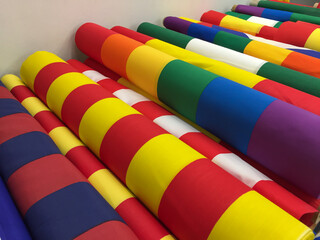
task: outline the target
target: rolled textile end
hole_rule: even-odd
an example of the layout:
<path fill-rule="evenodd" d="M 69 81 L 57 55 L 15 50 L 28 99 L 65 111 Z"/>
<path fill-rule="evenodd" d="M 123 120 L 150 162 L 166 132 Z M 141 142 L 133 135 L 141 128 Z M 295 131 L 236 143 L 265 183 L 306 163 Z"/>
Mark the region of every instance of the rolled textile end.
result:
<path fill-rule="evenodd" d="M 251 0 L 250 3 L 251 6 L 258 6 L 258 4 L 260 0 Z"/>
<path fill-rule="evenodd" d="M 233 12 L 235 12 L 235 8 L 236 9 L 238 5 L 233 5 L 232 9 L 230 10 Z"/>

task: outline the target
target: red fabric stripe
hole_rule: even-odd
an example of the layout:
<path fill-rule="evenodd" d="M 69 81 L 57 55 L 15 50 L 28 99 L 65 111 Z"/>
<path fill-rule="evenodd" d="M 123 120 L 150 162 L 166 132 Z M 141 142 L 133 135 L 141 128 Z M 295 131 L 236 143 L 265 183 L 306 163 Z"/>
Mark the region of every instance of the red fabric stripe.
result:
<path fill-rule="evenodd" d="M 119 240 L 123 239 L 128 240 L 138 240 L 138 239 L 127 225 L 119 221 L 109 221 L 104 223 L 103 223 L 91 229 L 75 238 L 74 240 L 92 240 L 97 239 L 110 240 L 114 240 L 118 239 Z"/>
<path fill-rule="evenodd" d="M 75 37 L 75 41 L 78 48 L 88 56 L 92 58 L 96 59 L 100 62 L 102 62 L 101 56 L 100 52 L 104 42 L 110 35 L 115 34 L 114 32 L 110 31 L 106 31 L 107 29 L 103 27 L 93 23 L 84 23 L 77 31 Z"/>
<path fill-rule="evenodd" d="M 80 72 L 82 73 L 83 72 L 88 70 L 92 70 L 92 68 L 91 68 L 79 61 L 74 59 L 69 59 L 67 62 L 70 64 Z"/>
<path fill-rule="evenodd" d="M 144 102 L 139 102 L 133 105 L 132 107 L 133 107 L 138 111 L 142 113 L 150 119 L 153 120 L 161 116 L 170 115 L 174 115 L 162 107 L 151 101 L 142 101 Z"/>
<path fill-rule="evenodd" d="M 89 58 L 85 60 L 84 63 L 95 70 L 101 73 L 101 74 L 114 80 L 117 80 L 122 77 L 121 76 L 111 70 L 107 68 L 103 65 L 90 58 Z"/>
<path fill-rule="evenodd" d="M 118 90 L 123 89 L 128 89 L 128 88 L 124 86 L 109 78 L 108 79 L 104 79 L 98 82 L 99 86 L 100 85 L 112 93 L 113 93 Z"/>
<path fill-rule="evenodd" d="M 129 198 L 120 204 L 115 210 L 121 215 L 124 220 L 132 229 L 135 233 L 139 239 L 155 240 L 159 240 L 165 236 L 169 234 L 168 232 L 156 219 L 137 199 L 133 198 Z"/>
<path fill-rule="evenodd" d="M 91 84 L 87 84 L 89 85 L 84 85 L 79 87 L 71 92 L 65 100 L 61 112 L 61 116 L 63 121 L 72 131 L 78 135 L 78 129 L 82 118 L 85 113 L 92 105 L 100 100 L 111 97 L 115 97 L 111 93 L 107 91 L 99 85 Z"/>
<path fill-rule="evenodd" d="M 12 138 L 22 134 L 34 131 L 39 131 L 45 133 L 46 133 L 37 121 L 34 120 L 29 114 L 23 113 L 15 113 L 17 114 L 8 115 L 0 118 L 0 126 L 2 126 L 0 134 L 0 144 Z"/>
<path fill-rule="evenodd" d="M 75 72 L 77 72 L 70 64 L 61 62 L 57 62 L 50 64 L 41 69 L 37 75 L 34 82 L 34 90 L 36 94 L 42 101 L 46 103 L 46 98 L 47 92 L 50 86 L 55 79 L 66 73 Z"/>
<path fill-rule="evenodd" d="M 256 34 L 256 36 L 265 38 L 270 39 L 274 39 L 276 34 L 277 34 L 278 30 L 278 28 L 276 28 L 268 26 L 264 26 L 260 29 L 259 33 Z"/>
<path fill-rule="evenodd" d="M 87 182 L 83 175 L 78 171 L 75 168 L 65 157 L 59 154 L 55 154 L 46 156 L 31 162 L 23 166 L 11 175 L 7 183 L 11 193 L 13 196 L 23 216 L 31 206 L 41 199 L 58 190 L 76 182 Z"/>
<path fill-rule="evenodd" d="M 217 155 L 223 153 L 230 153 L 230 151 L 203 134 L 199 132 L 192 132 L 190 133 L 185 134 L 179 139 L 181 140 L 202 154 L 206 157 L 211 160 Z"/>
<path fill-rule="evenodd" d="M 146 35 L 132 30 L 127 28 L 125 28 L 121 26 L 116 26 L 110 29 L 116 32 L 131 38 L 135 40 L 144 44 L 153 39 L 156 39 L 152 37 Z"/>
<path fill-rule="evenodd" d="M 28 87 L 20 85 L 21 86 L 17 86 L 13 88 L 12 87 L 11 93 L 17 98 L 19 102 L 21 102 L 27 98 L 31 97 L 35 97 L 35 95 L 33 93 Z"/>
<path fill-rule="evenodd" d="M 53 129 L 59 127 L 64 126 L 64 125 L 52 112 L 48 111 L 42 111 L 38 113 L 34 116 L 34 117 L 42 126 L 47 132 L 48 133 Z"/>
<path fill-rule="evenodd" d="M 289 22 L 284 22 L 278 29 L 277 33 L 274 38 L 274 40 L 289 43 L 298 46 L 304 46 L 307 40 L 310 35 L 314 30 L 314 27 L 302 24 L 298 24 L 293 22 L 287 21 Z"/>
<path fill-rule="evenodd" d="M 260 181 L 252 188 L 255 190 L 265 196 L 271 201 L 275 203 L 280 207 L 296 218 L 298 219 L 302 219 L 306 225 L 310 226 L 313 224 L 311 220 L 314 215 L 317 211 L 316 209 L 307 204 L 303 201 L 295 196 L 293 194 L 286 190 L 276 183 L 272 181 Z"/>
<path fill-rule="evenodd" d="M 109 130 L 106 134 L 102 142 L 100 150 L 100 156 L 102 161 L 125 183 L 125 180 L 128 167 L 133 157 L 140 148 L 147 142 L 152 138 L 161 134 L 167 133 L 166 131 L 156 125 L 148 119 L 142 115 L 138 114 L 134 114 L 125 117 L 116 122 Z M 140 134 L 143 132 L 145 134 Z"/>
<path fill-rule="evenodd" d="M 180 171 L 167 188 L 163 196 L 159 207 L 158 214 L 159 218 L 164 222 L 169 229 L 175 229 L 174 234 L 180 239 L 192 240 L 196 239 L 198 240 L 207 239 L 212 229 L 221 216 L 232 203 L 243 194 L 251 189 L 219 167 L 211 162 L 207 159 L 200 159 L 190 164 Z"/>
<path fill-rule="evenodd" d="M 221 21 L 226 15 L 226 14 L 218 12 L 211 10 L 209 11 L 204 13 L 201 17 L 200 21 L 201 21 L 213 24 L 214 25 L 220 26 Z"/>
<path fill-rule="evenodd" d="M 12 99 L 16 100 L 16 98 L 9 92 L 7 88 L 0 86 L 0 99 Z"/>
<path fill-rule="evenodd" d="M 298 90 L 284 85 L 267 79 L 260 82 L 253 87 L 253 89 L 254 89 L 272 96 L 289 103 L 314 113 L 318 115 L 320 115 L 320 98 L 314 96 Z"/>
<path fill-rule="evenodd" d="M 66 156 L 85 176 L 87 178 L 88 178 L 95 172 L 106 167 L 97 159 L 93 153 L 84 146 L 78 146 L 74 148 L 70 150 L 69 150 Z"/>

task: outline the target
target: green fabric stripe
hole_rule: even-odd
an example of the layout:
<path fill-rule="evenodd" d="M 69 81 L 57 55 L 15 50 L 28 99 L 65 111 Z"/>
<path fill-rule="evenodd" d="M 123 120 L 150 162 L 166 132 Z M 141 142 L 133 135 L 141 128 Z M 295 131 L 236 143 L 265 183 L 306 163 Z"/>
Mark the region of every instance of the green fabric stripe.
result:
<path fill-rule="evenodd" d="M 274 28 L 279 28 L 283 22 L 278 22 L 278 23 L 274 25 Z"/>
<path fill-rule="evenodd" d="M 300 72 L 287 68 L 271 63 L 267 62 L 260 68 L 257 74 L 283 84 L 294 88 L 310 94 L 315 96 L 320 97 L 320 79 Z"/>
<path fill-rule="evenodd" d="M 270 8 L 273 9 L 281 10 L 298 13 L 305 14 L 309 15 L 316 16 L 320 17 L 320 9 L 310 7 L 306 7 L 302 6 L 288 4 L 284 3 L 275 2 L 263 0 L 258 2 L 258 7 Z"/>
<path fill-rule="evenodd" d="M 196 119 L 197 106 L 201 95 L 203 91 L 206 87 L 211 81 L 219 76 L 210 72 L 204 70 L 200 68 L 180 60 L 173 60 L 165 66 L 160 75 L 158 82 L 157 91 L 159 99 L 166 104 L 170 106 L 175 110 L 195 123 Z"/>
<path fill-rule="evenodd" d="M 246 47 L 252 40 L 248 38 L 241 37 L 233 34 L 221 31 L 220 31 L 215 35 L 213 43 L 227 48 L 232 49 L 239 52 L 243 52 Z"/>
<path fill-rule="evenodd" d="M 248 20 L 251 16 L 249 15 L 235 12 L 229 11 L 230 12 L 226 12 L 225 14 L 240 18 L 246 20 Z"/>
<path fill-rule="evenodd" d="M 290 18 L 290 21 L 296 22 L 297 21 L 302 21 L 320 25 L 320 17 L 311 16 L 303 14 L 295 13 L 293 13 Z"/>
<path fill-rule="evenodd" d="M 172 30 L 161 27 L 150 23 L 145 22 L 141 24 L 140 24 L 137 30 L 139 32 L 153 37 L 161 40 L 169 42 L 175 45 L 180 47 L 185 48 L 188 43 L 193 39 L 193 37 L 183 34 L 176 32 Z"/>

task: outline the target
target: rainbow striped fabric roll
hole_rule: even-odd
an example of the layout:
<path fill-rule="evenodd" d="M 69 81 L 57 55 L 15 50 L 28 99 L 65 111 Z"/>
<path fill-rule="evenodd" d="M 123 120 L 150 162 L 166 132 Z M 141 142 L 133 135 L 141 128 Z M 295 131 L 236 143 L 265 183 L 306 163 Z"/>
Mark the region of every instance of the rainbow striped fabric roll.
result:
<path fill-rule="evenodd" d="M 115 78 L 118 82 L 106 77 L 90 68 L 77 60 L 69 60 L 68 62 L 79 69 L 82 73 L 89 77 L 105 88 L 119 98 L 146 116 L 155 123 L 193 148 L 215 163 L 248 186 L 262 195 L 307 225 L 313 225 L 312 221 L 317 212 L 314 208 L 302 201 L 274 182 L 262 173 L 253 168 L 240 158 L 221 145 L 206 136 L 190 125 L 184 122 L 162 107 L 145 97 L 146 93 L 142 95 L 130 89 L 119 83 L 126 81 L 119 76 Z M 101 64 L 98 68 L 104 68 Z M 93 63 L 97 67 L 98 63 Z M 110 69 L 107 74 L 110 75 Z"/>
<path fill-rule="evenodd" d="M 114 27 L 113 30 L 143 43 L 179 59 L 185 61 L 202 68 L 208 71 L 236 82 L 287 102 L 307 110 L 320 116 L 320 98 L 313 96 L 289 87 L 240 69 L 193 52 L 188 51 L 170 44 L 154 38 L 152 36 L 163 35 L 168 35 L 175 39 L 179 38 L 179 33 L 148 23 L 141 23 L 137 30 L 141 32 L 146 32 L 149 36 L 121 27 Z M 184 47 L 190 45 L 201 53 L 208 55 L 211 43 L 205 43 L 200 40 L 193 41 L 190 37 L 183 35 L 180 39 L 185 42 Z M 255 70 L 256 72 L 260 66 L 261 69 L 266 62 L 256 59 L 250 59 L 250 57 L 241 63 L 249 65 L 247 60 L 256 61 L 251 65 L 256 65 Z M 221 49 L 223 47 L 218 47 L 220 50 L 220 55 L 228 55 L 228 51 Z M 235 57 L 231 53 L 228 58 Z M 213 54 L 218 55 L 216 50 Z M 236 53 L 237 56 L 242 54 Z M 243 55 L 241 60 L 243 60 Z"/>
<path fill-rule="evenodd" d="M 256 23 L 249 22 L 240 18 L 235 17 L 211 10 L 201 15 L 201 21 L 227 28 L 233 30 L 244 32 L 250 34 L 268 39 L 291 44 L 298 46 L 309 48 L 320 52 L 320 30 L 317 25 L 309 30 L 304 29 L 299 27 L 299 25 L 294 25 L 296 27 L 292 27 L 289 24 L 293 22 L 288 22 L 284 23 L 278 28 L 271 27 Z M 290 26 L 292 31 L 296 33 L 289 35 L 284 31 Z M 287 35 L 285 38 L 283 35 Z"/>
<path fill-rule="evenodd" d="M 313 7 L 313 6 L 301 4 L 294 3 L 290 2 L 286 2 L 286 4 L 294 5 L 308 7 Z M 282 1 L 278 0 L 268 0 L 271 1 L 275 2 L 279 2 L 284 3 Z"/>
<path fill-rule="evenodd" d="M 7 185 L 31 233 L 33 239 L 77 239 L 93 239 L 99 236 L 116 239 L 137 239 L 121 218 L 112 208 L 88 182 L 82 174 L 65 157 L 61 155 L 59 150 L 37 121 L 28 114 L 26 110 L 4 87 L 0 86 L 2 92 L 7 92 L 0 95 L 0 121 L 1 135 L 0 156 L 0 173 Z"/>
<path fill-rule="evenodd" d="M 275 81 L 311 94 L 320 98 L 320 83 L 318 78 L 295 71 L 254 57 L 211 43 L 177 32 L 147 23 L 141 23 L 137 31 L 162 40 L 180 47 L 203 55 L 207 57 L 221 61 L 253 73 L 265 78 L 268 78 Z M 169 25 L 172 29 L 179 30 L 179 19 L 175 17 Z M 219 75 L 223 74 L 232 74 L 223 70 L 222 73 L 218 73 Z M 232 78 L 227 75 L 224 76 L 230 79 Z M 176 25 L 174 25 L 174 19 L 176 19 Z M 169 16 L 167 20 L 171 20 Z M 182 20 L 183 24 L 186 21 Z"/>
<path fill-rule="evenodd" d="M 266 26 L 272 27 L 279 28 L 280 26 L 283 22 L 278 21 L 270 19 L 257 16 L 254 16 L 237 12 L 234 12 L 234 9 L 232 9 L 233 11 L 226 12 L 225 14 L 230 15 L 235 17 L 240 18 L 249 22 L 251 22 L 265 25 Z"/>
<path fill-rule="evenodd" d="M 304 6 L 295 4 L 291 4 L 283 3 L 275 1 L 257 0 L 252 0 L 250 3 L 250 5 L 255 6 L 272 9 L 274 9 L 292 12 L 310 15 L 320 17 L 320 9 L 314 8 L 308 6 Z"/>
<path fill-rule="evenodd" d="M 76 41 L 78 48 L 91 57 L 101 62 L 112 70 L 131 81 L 136 85 L 168 105 L 181 114 L 216 135 L 242 152 L 246 154 L 289 181 L 314 196 L 319 198 L 319 189 L 316 183 L 320 177 L 315 166 L 320 165 L 317 157 L 320 152 L 318 146 L 320 139 L 320 133 L 319 116 L 234 82 L 172 57 L 124 36 L 94 24 L 85 24 L 77 30 Z M 303 145 L 295 139 L 304 139 Z M 308 146 L 308 151 L 305 151 L 305 146 Z M 296 121 L 292 122 L 293 117 Z"/>
<path fill-rule="evenodd" d="M 218 26 L 209 23 L 203 22 L 188 18 L 182 17 L 180 18 L 188 21 L 209 27 L 210 27 L 219 31 L 223 31 L 229 33 L 242 37 L 243 37 L 261 42 L 266 43 L 270 45 L 282 48 L 300 53 L 313 57 L 318 58 L 320 58 L 320 54 L 318 51 L 309 49 L 304 47 L 301 47 L 286 43 L 282 42 L 279 42 L 274 39 L 275 40 L 272 40 L 260 37 L 245 33 Z M 291 37 L 287 40 L 283 40 L 286 41 L 292 41 L 292 39 L 297 40 L 299 39 L 295 37 Z M 282 34 L 278 34 L 277 37 L 284 37 L 280 35 Z M 302 35 L 306 37 L 306 34 Z M 280 33 L 284 32 L 285 31 L 281 31 Z M 312 26 L 316 26 L 318 25 L 314 25 Z M 308 34 L 307 37 L 309 36 Z"/>
<path fill-rule="evenodd" d="M 219 167 L 213 164 L 202 155 L 191 148 L 153 123 L 148 119 L 120 100 L 114 97 L 107 91 L 98 95 L 88 88 L 104 89 L 80 73 L 67 71 L 69 65 L 54 55 L 47 52 L 37 52 L 27 58 L 23 64 L 20 72 L 23 80 L 36 91 L 40 91 L 55 112 L 59 116 L 75 130 L 83 140 L 135 194 L 179 238 L 186 239 L 224 239 L 233 237 L 235 231 L 239 232 L 237 238 L 242 239 L 254 236 L 258 239 L 266 238 L 269 234 L 284 239 L 311 239 L 314 235 L 308 228 L 277 207 L 257 193 L 253 191 Z M 51 69 L 55 69 L 56 76 L 51 75 Z M 103 34 L 99 37 L 115 36 Z M 135 45 L 124 45 L 130 49 Z M 95 40 L 100 41 L 96 36 L 92 35 Z M 267 226 L 262 223 L 271 222 Z M 114 39 L 117 43 L 120 39 Z"/>
<path fill-rule="evenodd" d="M 241 13 L 247 14 L 264 18 L 269 19 L 276 20 L 281 22 L 292 21 L 292 22 L 301 21 L 307 22 L 320 25 L 320 17 L 312 16 L 304 14 L 296 13 L 285 11 L 272 9 L 253 6 L 243 5 L 236 5 L 233 7 L 233 11 Z"/>
<path fill-rule="evenodd" d="M 175 17 L 166 17 L 163 23 L 165 27 L 175 31 L 213 43 L 239 52 L 265 60 L 272 63 L 304 73 L 319 78 L 320 76 L 320 59 L 319 59 L 286 49 L 259 41 L 253 40 L 221 30 L 199 24 Z"/>
<path fill-rule="evenodd" d="M 48 133 L 60 150 L 85 176 L 89 181 L 111 206 L 115 209 L 137 236 L 140 240 L 165 240 L 174 239 L 167 231 L 133 195 L 109 170 L 105 168 L 102 164 L 80 140 L 52 113 L 23 83 L 16 75 L 6 75 L 1 79 L 11 92 L 19 101 L 34 117 Z"/>
<path fill-rule="evenodd" d="M 1 212 L 0 219 L 0 239 L 7 240 L 32 240 L 25 225 L 12 199 L 3 181 L 0 176 L 0 214 Z M 2 85 L 0 81 L 0 95 L 3 96 L 2 94 L 8 94 L 4 93 Z M 2 134 L 0 137 L 0 142 L 2 142 Z"/>

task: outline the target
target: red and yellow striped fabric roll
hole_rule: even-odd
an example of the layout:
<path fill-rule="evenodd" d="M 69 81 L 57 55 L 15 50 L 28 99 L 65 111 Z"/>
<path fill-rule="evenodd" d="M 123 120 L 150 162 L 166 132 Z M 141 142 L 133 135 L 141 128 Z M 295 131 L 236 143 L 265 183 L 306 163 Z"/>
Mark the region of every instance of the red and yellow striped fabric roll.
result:
<path fill-rule="evenodd" d="M 81 72 L 102 86 L 119 98 L 149 118 L 155 123 L 187 144 L 221 167 L 228 172 L 254 190 L 255 190 L 286 211 L 298 219 L 302 220 L 305 224 L 309 225 L 313 224 L 314 215 L 318 213 L 316 209 L 307 204 L 274 182 L 262 173 L 253 168 L 239 157 L 226 148 L 209 138 L 187 123 L 181 120 L 165 109 L 149 99 L 145 97 L 146 93 L 142 95 L 130 89 L 119 83 L 125 80 L 115 76 L 115 80 L 108 78 L 77 60 L 69 60 L 67 61 Z"/>
<path fill-rule="evenodd" d="M 174 239 L 168 232 L 154 217 L 114 175 L 107 169 L 104 166 L 80 140 L 52 113 L 29 89 L 16 75 L 5 75 L 1 80 L 11 92 L 42 126 L 53 140 L 64 155 L 82 172 L 89 181 L 111 206 L 116 210 L 138 237 L 139 239 L 152 240 L 165 240 Z"/>
<path fill-rule="evenodd" d="M 64 69 L 69 70 L 70 66 L 54 55 L 47 52 L 35 52 L 23 64 L 20 72 L 23 80 L 31 87 L 47 85 L 47 79 L 52 79 L 47 91 L 42 91 L 42 95 L 58 116 L 73 129 L 90 148 L 117 175 L 154 214 L 158 216 L 177 237 L 183 239 L 231 239 L 237 231 L 237 239 L 268 239 L 271 235 L 281 239 L 311 239 L 313 235 L 311 230 L 263 197 L 211 162 L 202 155 L 156 125 L 151 121 L 129 106 L 106 91 L 98 95 L 92 88 L 103 88 L 78 72 L 68 72 L 63 74 Z M 60 74 L 54 78 L 50 78 L 51 70 L 57 62 Z M 126 45 L 122 54 L 126 55 L 127 49 L 134 49 L 142 44 Z M 120 60 L 115 58 L 112 64 L 125 74 L 125 69 L 116 62 Z M 122 41 L 113 32 L 112 41 Z M 158 60 L 166 62 L 166 57 Z M 151 68 L 148 74 L 154 73 Z"/>

